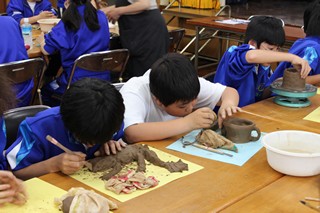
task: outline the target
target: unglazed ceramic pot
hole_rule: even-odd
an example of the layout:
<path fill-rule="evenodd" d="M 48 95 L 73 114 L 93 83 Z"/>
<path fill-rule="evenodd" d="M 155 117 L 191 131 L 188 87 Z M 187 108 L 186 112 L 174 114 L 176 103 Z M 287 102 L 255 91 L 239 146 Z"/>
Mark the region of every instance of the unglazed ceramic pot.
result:
<path fill-rule="evenodd" d="M 244 143 L 252 141 L 258 141 L 261 135 L 260 129 L 256 127 L 255 123 L 249 120 L 240 118 L 230 118 L 225 120 L 224 120 L 222 129 L 221 130 L 222 135 L 229 139 L 230 140 L 235 143 Z M 252 132 L 256 132 L 256 136 L 252 136 Z"/>
<path fill-rule="evenodd" d="M 306 80 L 302 78 L 301 77 L 300 71 L 294 68 L 287 68 L 284 72 L 283 79 L 282 88 L 289 90 L 297 91 L 301 91 L 305 90 L 306 82 Z"/>

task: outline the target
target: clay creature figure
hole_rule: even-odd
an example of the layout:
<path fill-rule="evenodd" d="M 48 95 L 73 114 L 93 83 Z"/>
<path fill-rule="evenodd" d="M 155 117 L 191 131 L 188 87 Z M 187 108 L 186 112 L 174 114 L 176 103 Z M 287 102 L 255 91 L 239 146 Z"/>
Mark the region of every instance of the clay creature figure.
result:
<path fill-rule="evenodd" d="M 234 143 L 223 136 L 210 129 L 206 129 L 199 132 L 199 133 L 196 137 L 196 142 L 197 142 L 202 145 L 213 148 L 220 148 L 233 151 L 236 152 L 238 152 L 238 150 Z"/>
<path fill-rule="evenodd" d="M 145 160 L 146 160 L 155 165 L 165 168 L 171 172 L 181 172 L 188 169 L 188 165 L 180 160 L 176 162 L 165 162 L 160 159 L 155 152 L 149 149 L 147 145 L 137 144 L 129 145 L 126 148 L 114 155 L 99 157 L 89 160 L 87 166 L 91 172 L 98 172 L 107 170 L 112 168 L 112 170 L 103 174 L 102 179 L 107 180 L 113 176 L 119 173 L 125 165 L 130 163 L 136 161 L 138 165 L 137 172 L 145 172 L 146 168 Z"/>

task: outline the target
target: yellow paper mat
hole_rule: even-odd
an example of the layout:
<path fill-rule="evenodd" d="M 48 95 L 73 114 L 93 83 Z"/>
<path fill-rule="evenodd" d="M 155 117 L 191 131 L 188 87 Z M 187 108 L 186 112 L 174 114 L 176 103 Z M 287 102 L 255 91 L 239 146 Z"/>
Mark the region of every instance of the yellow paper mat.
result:
<path fill-rule="evenodd" d="M 6 204 L 2 207 L 0 207 L 0 212 L 11 213 L 31 213 L 46 212 L 55 213 L 53 212 L 61 213 L 54 203 L 54 198 L 56 197 L 58 198 L 67 193 L 66 191 L 59 188 L 42 180 L 37 178 L 33 178 L 25 182 L 26 189 L 28 194 L 28 202 L 21 206 L 10 204 Z"/>
<path fill-rule="evenodd" d="M 203 167 L 199 165 L 190 162 L 183 159 L 181 159 L 183 162 L 188 164 L 188 171 L 179 172 L 175 173 L 171 173 L 164 168 L 152 165 L 152 164 L 146 161 L 146 176 L 154 176 L 158 181 L 159 179 L 159 184 L 155 187 L 149 189 L 143 190 L 137 190 L 130 194 L 121 194 L 117 195 L 117 194 L 111 191 L 105 189 L 104 185 L 104 181 L 99 178 L 102 174 L 101 172 L 97 173 L 93 173 L 89 171 L 85 168 L 75 174 L 71 175 L 71 177 L 89 186 L 118 200 L 124 202 L 158 188 L 170 182 L 180 178 L 186 176 L 203 169 Z M 149 146 L 150 149 L 156 152 L 156 153 L 161 160 L 166 162 L 168 161 L 172 161 L 177 162 L 180 158 L 177 157 L 156 149 Z M 132 168 L 137 169 L 136 163 L 127 165 L 124 169 Z"/>
<path fill-rule="evenodd" d="M 313 111 L 305 117 L 302 119 L 316 122 L 320 122 L 320 107 L 319 107 Z"/>
<path fill-rule="evenodd" d="M 317 94 L 320 94 L 320 88 L 317 89 Z"/>

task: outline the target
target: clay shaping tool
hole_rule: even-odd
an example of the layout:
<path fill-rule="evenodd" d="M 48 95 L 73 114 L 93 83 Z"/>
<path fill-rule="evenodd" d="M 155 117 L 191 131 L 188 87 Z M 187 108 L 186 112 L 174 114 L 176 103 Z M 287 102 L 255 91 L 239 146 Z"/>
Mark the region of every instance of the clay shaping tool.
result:
<path fill-rule="evenodd" d="M 48 141 L 62 149 L 63 151 L 70 154 L 74 152 L 64 146 L 56 140 L 56 139 L 49 135 L 47 135 L 46 138 Z"/>
<path fill-rule="evenodd" d="M 222 151 L 209 147 L 196 143 L 195 143 L 191 144 L 191 145 L 196 147 L 202 149 L 212 152 L 219 154 L 224 155 L 231 157 L 233 157 L 233 155 L 228 153 L 226 153 Z"/>

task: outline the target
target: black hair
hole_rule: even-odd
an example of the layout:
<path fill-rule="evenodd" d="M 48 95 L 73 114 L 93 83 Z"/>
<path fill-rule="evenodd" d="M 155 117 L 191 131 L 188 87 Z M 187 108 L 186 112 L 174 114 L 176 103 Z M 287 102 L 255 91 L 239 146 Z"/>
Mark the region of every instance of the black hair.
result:
<path fill-rule="evenodd" d="M 304 18 L 304 32 L 305 32 L 307 36 L 320 36 L 320 1 L 318 0 L 316 0 L 309 4 L 305 10 L 303 20 Z"/>
<path fill-rule="evenodd" d="M 91 4 L 90 0 L 70 0 L 70 4 L 63 14 L 62 19 L 64 23 L 67 30 L 76 31 L 79 29 L 82 22 L 83 21 L 81 16 L 78 11 L 77 7 L 85 4 L 84 20 L 87 26 L 91 31 L 95 31 L 99 29 L 100 29 L 99 21 L 98 20 L 97 11 L 95 7 Z"/>
<path fill-rule="evenodd" d="M 256 16 L 251 19 L 251 20 L 246 30 L 245 37 L 245 41 L 243 42 L 247 43 L 251 40 L 253 40 L 257 43 L 257 47 L 260 48 L 261 42 L 265 42 L 271 45 L 282 46 L 284 46 L 283 45 L 285 41 L 285 32 L 283 28 L 283 23 L 281 20 L 274 17 L 266 16 Z"/>
<path fill-rule="evenodd" d="M 200 89 L 200 85 L 198 77 L 197 72 L 187 57 L 177 53 L 168 53 L 154 63 L 151 68 L 150 79 L 150 91 L 163 105 L 167 106 L 177 101 L 181 101 L 188 102 L 196 99 L 199 93 Z"/>
<path fill-rule="evenodd" d="M 92 78 L 84 78 L 73 83 L 65 93 L 62 98 L 60 109 L 62 119 L 67 129 L 81 142 L 87 144 L 102 144 L 113 138 L 113 134 L 121 128 L 124 116 L 124 105 L 122 96 L 116 88 L 108 82 L 104 80 Z"/>
<path fill-rule="evenodd" d="M 16 101 L 15 93 L 14 93 L 12 81 L 10 80 L 4 72 L 3 72 L 1 73 L 0 74 L 0 83 L 1 87 L 0 92 L 0 116 L 2 116 L 4 112 L 5 111 L 7 110 L 15 107 Z"/>

